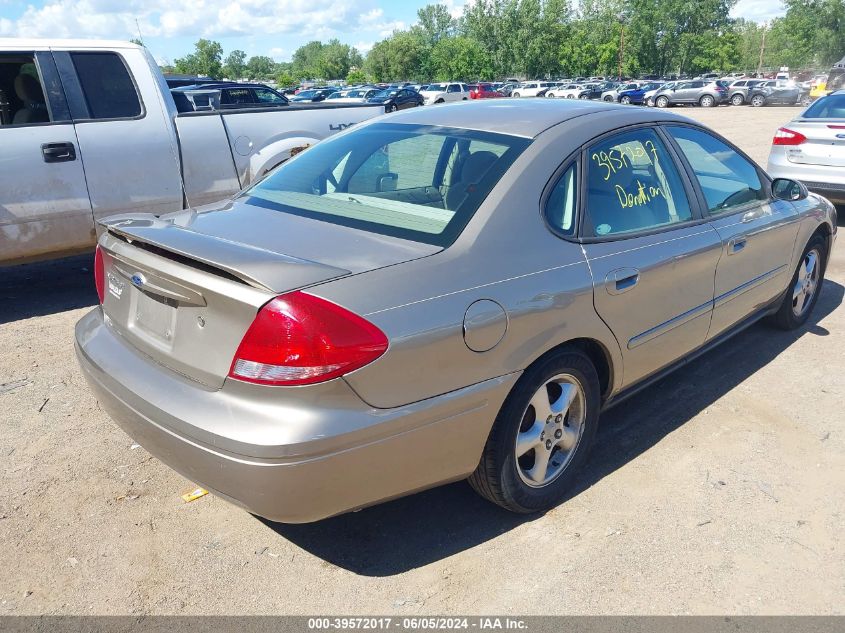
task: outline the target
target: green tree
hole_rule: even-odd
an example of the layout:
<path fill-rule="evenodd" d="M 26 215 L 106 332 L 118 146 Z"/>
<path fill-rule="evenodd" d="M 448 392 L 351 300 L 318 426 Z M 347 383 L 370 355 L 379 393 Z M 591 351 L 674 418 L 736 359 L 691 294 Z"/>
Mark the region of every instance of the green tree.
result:
<path fill-rule="evenodd" d="M 249 79 L 256 80 L 268 79 L 273 78 L 276 74 L 276 64 L 274 60 L 267 56 L 254 56 L 249 58 L 246 65 L 246 73 Z"/>
<path fill-rule="evenodd" d="M 223 71 L 225 75 L 231 79 L 239 79 L 245 76 L 247 54 L 241 50 L 233 50 L 225 59 Z"/>
<path fill-rule="evenodd" d="M 361 70 L 354 68 L 347 75 L 346 79 L 346 83 L 350 85 L 361 84 L 365 83 L 367 81 L 367 77 L 365 73 Z"/>
<path fill-rule="evenodd" d="M 418 26 L 429 45 L 433 46 L 440 40 L 451 36 L 455 34 L 457 24 L 447 7 L 442 4 L 429 4 L 417 10 Z"/>
<path fill-rule="evenodd" d="M 441 38 L 433 47 L 431 51 L 431 60 L 434 71 L 434 78 L 439 81 L 458 80 L 475 80 L 492 78 L 493 72 L 485 52 L 477 42 L 465 36 Z"/>
<path fill-rule="evenodd" d="M 320 72 L 320 58 L 323 46 L 322 42 L 318 41 L 311 41 L 297 49 L 292 56 L 292 63 L 294 75 L 298 78 L 315 78 L 319 76 Z"/>
<path fill-rule="evenodd" d="M 348 45 L 342 43 L 336 39 L 332 39 L 321 47 L 319 55 L 317 59 L 317 73 L 321 78 L 328 79 L 340 79 L 345 77 L 353 65 L 353 61 L 360 61 L 360 57 L 355 49 Z"/>
<path fill-rule="evenodd" d="M 276 83 L 281 87 L 285 88 L 293 86 L 298 83 L 296 78 L 287 70 L 281 70 L 276 76 Z"/>
<path fill-rule="evenodd" d="M 177 73 L 191 74 L 210 77 L 216 79 L 221 77 L 222 73 L 222 59 L 223 51 L 220 43 L 212 40 L 200 39 L 195 43 L 195 52 L 184 57 L 175 60 L 174 65 Z"/>

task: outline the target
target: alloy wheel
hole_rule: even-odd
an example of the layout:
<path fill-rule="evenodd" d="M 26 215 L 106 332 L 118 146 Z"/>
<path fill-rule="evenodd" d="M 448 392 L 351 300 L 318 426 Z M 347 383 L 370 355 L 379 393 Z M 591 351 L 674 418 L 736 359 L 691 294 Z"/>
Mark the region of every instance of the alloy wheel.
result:
<path fill-rule="evenodd" d="M 586 416 L 586 401 L 584 389 L 578 379 L 570 374 L 558 374 L 543 384 L 532 397 L 524 413 L 515 441 L 516 466 L 520 478 L 526 485 L 536 488 L 547 486 L 563 473 L 575 454 L 584 431 Z"/>
<path fill-rule="evenodd" d="M 820 256 L 818 251 L 814 249 L 807 252 L 798 270 L 798 275 L 796 283 L 793 288 L 792 301 L 792 306 L 793 314 L 797 317 L 801 317 L 813 303 L 813 299 L 818 288 L 819 272 L 819 264 Z"/>
<path fill-rule="evenodd" d="M 620 103 L 627 105 L 631 103 L 631 100 L 629 96 L 624 96 L 620 98 Z"/>
<path fill-rule="evenodd" d="M 739 106 L 743 105 L 744 101 L 744 98 L 739 94 L 732 96 L 731 101 L 734 106 Z"/>

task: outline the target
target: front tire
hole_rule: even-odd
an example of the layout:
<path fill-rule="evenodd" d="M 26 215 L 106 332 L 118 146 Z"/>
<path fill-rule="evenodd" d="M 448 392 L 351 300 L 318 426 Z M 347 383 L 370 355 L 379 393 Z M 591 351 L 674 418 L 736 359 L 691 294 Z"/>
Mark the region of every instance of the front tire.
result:
<path fill-rule="evenodd" d="M 390 104 L 392 105 L 387 106 L 386 111 L 388 113 L 392 113 L 397 111 L 398 109 L 398 107 L 394 104 Z"/>
<path fill-rule="evenodd" d="M 668 107 L 669 103 L 669 102 L 668 98 L 664 96 L 659 96 L 655 101 L 655 105 L 659 108 L 664 108 Z"/>
<path fill-rule="evenodd" d="M 444 103 L 444 99 L 440 98 L 435 101 L 435 104 L 440 104 Z"/>
<path fill-rule="evenodd" d="M 827 259 L 827 243 L 823 236 L 817 234 L 809 242 L 803 251 L 801 259 L 778 311 L 773 317 L 773 324 L 781 329 L 790 330 L 800 327 L 807 321 L 818 299 L 819 294 L 823 282 Z"/>
<path fill-rule="evenodd" d="M 600 386 L 596 370 L 589 358 L 576 348 L 566 348 L 534 364 L 521 377 L 505 401 L 496 419 L 483 451 L 479 465 L 469 479 L 470 485 L 482 496 L 508 510 L 519 513 L 528 513 L 547 510 L 561 503 L 566 497 L 573 479 L 586 460 L 597 429 L 600 404 Z"/>
<path fill-rule="evenodd" d="M 626 105 L 630 105 L 631 101 L 630 97 L 626 95 L 620 98 L 620 103 Z"/>
<path fill-rule="evenodd" d="M 521 96 L 519 92 L 514 92 L 513 94 L 512 92 L 512 97 L 519 98 Z"/>
<path fill-rule="evenodd" d="M 754 95 L 751 100 L 750 104 L 754 107 L 762 107 L 765 103 L 765 98 L 761 95 Z"/>
<path fill-rule="evenodd" d="M 736 106 L 740 106 L 744 104 L 744 97 L 740 94 L 735 94 L 732 98 L 731 96 L 731 101 L 732 105 Z"/>

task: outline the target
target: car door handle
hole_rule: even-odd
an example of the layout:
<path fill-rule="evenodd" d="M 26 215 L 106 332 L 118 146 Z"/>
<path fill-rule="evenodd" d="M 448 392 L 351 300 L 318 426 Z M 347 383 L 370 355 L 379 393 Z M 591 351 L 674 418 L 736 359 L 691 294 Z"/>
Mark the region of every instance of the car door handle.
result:
<path fill-rule="evenodd" d="M 49 163 L 76 161 L 76 153 L 75 146 L 70 142 L 58 142 L 56 143 L 48 143 L 40 145 L 44 162 Z"/>
<path fill-rule="evenodd" d="M 621 268 L 610 272 L 607 276 L 605 286 L 607 293 L 613 295 L 617 295 L 625 292 L 631 289 L 638 283 L 640 275 L 639 271 L 634 268 Z"/>
<path fill-rule="evenodd" d="M 742 251 L 745 247 L 747 243 L 747 238 L 743 236 L 744 237 L 737 237 L 730 240 L 728 244 L 728 254 L 730 255 L 738 253 Z"/>
<path fill-rule="evenodd" d="M 748 223 L 753 221 L 757 219 L 761 216 L 761 210 L 754 210 L 746 213 L 742 216 L 741 221 L 743 223 Z"/>

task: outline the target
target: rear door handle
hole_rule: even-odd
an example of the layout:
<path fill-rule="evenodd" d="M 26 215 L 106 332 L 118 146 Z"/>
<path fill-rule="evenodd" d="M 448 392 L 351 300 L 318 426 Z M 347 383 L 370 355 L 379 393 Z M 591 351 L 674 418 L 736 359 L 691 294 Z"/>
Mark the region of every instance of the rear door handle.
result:
<path fill-rule="evenodd" d="M 76 160 L 76 153 L 75 146 L 70 142 L 59 142 L 55 143 L 48 143 L 40 145 L 44 162 L 48 163 L 69 162 Z"/>
<path fill-rule="evenodd" d="M 605 286 L 607 293 L 613 295 L 618 295 L 631 289 L 638 283 L 640 274 L 638 269 L 632 268 L 622 268 L 611 271 L 607 276 Z"/>
<path fill-rule="evenodd" d="M 747 238 L 743 236 L 731 239 L 728 244 L 728 254 L 730 255 L 735 254 L 740 252 L 744 249 L 747 244 Z"/>

